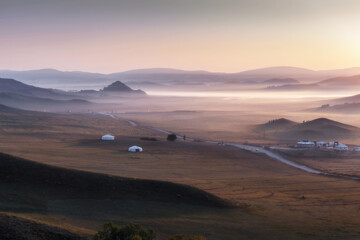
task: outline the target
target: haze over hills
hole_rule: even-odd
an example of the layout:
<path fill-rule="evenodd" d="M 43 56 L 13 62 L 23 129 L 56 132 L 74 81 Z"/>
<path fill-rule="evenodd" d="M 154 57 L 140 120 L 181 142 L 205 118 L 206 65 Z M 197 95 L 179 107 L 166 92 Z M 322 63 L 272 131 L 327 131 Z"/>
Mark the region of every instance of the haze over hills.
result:
<path fill-rule="evenodd" d="M 287 119 L 282 118 L 277 120 L 269 121 L 268 123 L 262 124 L 255 126 L 255 131 L 263 131 L 268 135 L 274 138 L 284 140 L 290 140 L 295 141 L 303 139 L 316 140 L 337 140 L 351 138 L 355 136 L 360 133 L 360 129 L 356 127 L 339 122 L 335 121 L 325 118 L 320 118 L 309 121 L 305 121 L 302 123 L 297 123 Z"/>
<path fill-rule="evenodd" d="M 115 81 L 121 81 L 133 87 L 142 88 L 143 86 L 149 88 L 159 87 L 186 86 L 200 85 L 202 87 L 213 84 L 217 85 L 225 83 L 238 84 L 261 83 L 273 79 L 286 79 L 291 78 L 302 83 L 311 83 L 331 78 L 349 76 L 360 74 L 360 68 L 354 68 L 334 70 L 316 71 L 302 68 L 290 67 L 270 67 L 234 73 L 224 73 L 201 71 L 191 71 L 163 68 L 140 69 L 108 74 L 92 73 L 77 71 L 61 71 L 53 69 L 46 69 L 23 71 L 0 70 L 0 77 L 7 78 L 13 78 L 24 82 L 28 84 L 34 84 L 38 86 L 65 89 L 79 90 L 91 85 L 93 89 L 101 89 L 105 86 Z M 274 84 L 284 84 L 280 82 Z M 291 82 L 285 82 L 286 85 Z"/>
<path fill-rule="evenodd" d="M 272 86 L 267 88 L 268 90 L 285 91 L 290 91 L 311 90 L 339 90 L 354 89 L 359 89 L 360 91 L 360 75 L 354 75 L 356 76 L 341 77 L 331 78 L 327 79 L 317 82 L 309 84 L 288 84 L 277 86 Z"/>
<path fill-rule="evenodd" d="M 29 110 L 40 111 L 51 109 L 79 109 L 88 107 L 93 105 L 94 103 L 88 101 L 83 99 L 59 100 L 52 99 L 48 98 L 44 98 L 28 96 L 15 93 L 0 93 L 0 103 L 10 107 Z"/>
<path fill-rule="evenodd" d="M 306 111 L 314 112 L 333 113 L 352 114 L 359 114 L 360 112 L 360 102 L 355 102 L 357 103 L 347 103 L 330 106 L 329 104 L 322 105 L 321 107 L 309 109 Z"/>
<path fill-rule="evenodd" d="M 348 97 L 331 99 L 323 101 L 320 101 L 321 106 L 314 108 L 307 109 L 304 111 L 314 112 L 333 113 L 352 114 L 356 114 L 360 113 L 360 94 L 359 94 L 352 96 Z"/>
<path fill-rule="evenodd" d="M 91 100 L 111 98 L 124 97 L 130 97 L 136 95 L 146 95 L 146 93 L 141 90 L 134 90 L 119 81 L 117 81 L 99 91 L 93 90 L 74 92 L 76 91 L 69 92 L 53 89 L 42 88 L 28 85 L 13 79 L 0 79 L 0 104 L 21 109 L 43 111 L 43 110 L 58 111 L 58 110 L 67 111 L 71 109 L 83 110 L 96 105 Z"/>
<path fill-rule="evenodd" d="M 301 83 L 297 80 L 292 78 L 271 78 L 273 79 L 269 79 L 262 82 L 264 84 L 296 84 Z"/>

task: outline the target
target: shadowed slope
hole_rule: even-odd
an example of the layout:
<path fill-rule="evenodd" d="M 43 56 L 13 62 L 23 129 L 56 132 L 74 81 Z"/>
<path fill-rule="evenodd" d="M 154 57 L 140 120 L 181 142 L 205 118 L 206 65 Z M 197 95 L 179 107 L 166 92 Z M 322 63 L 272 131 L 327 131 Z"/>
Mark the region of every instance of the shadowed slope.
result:
<path fill-rule="evenodd" d="M 103 198 L 143 200 L 178 203 L 182 203 L 207 206 L 222 207 L 230 207 L 230 203 L 206 192 L 190 186 L 161 181 L 133 179 L 73 170 L 51 166 L 30 161 L 0 153 L 0 179 L 7 182 L 34 186 L 45 189 L 50 189 L 50 193 L 57 195 L 61 197 L 63 196 L 80 199 L 84 198 L 105 199 Z"/>
<path fill-rule="evenodd" d="M 88 238 L 83 238 L 76 235 L 68 231 L 58 228 L 42 224 L 37 223 L 29 220 L 13 216 L 6 215 L 4 214 L 0 214 L 0 239 L 5 240 L 31 240 L 40 239 L 63 240 L 75 240 L 86 239 Z"/>

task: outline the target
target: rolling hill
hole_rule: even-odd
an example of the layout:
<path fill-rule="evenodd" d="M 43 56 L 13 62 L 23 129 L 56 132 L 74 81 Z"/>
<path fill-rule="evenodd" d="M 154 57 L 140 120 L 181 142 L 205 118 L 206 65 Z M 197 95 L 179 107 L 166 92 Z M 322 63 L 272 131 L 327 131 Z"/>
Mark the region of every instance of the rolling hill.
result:
<path fill-rule="evenodd" d="M 255 131 L 266 131 L 266 133 L 274 138 L 281 140 L 299 140 L 303 139 L 316 140 L 336 140 L 356 137 L 360 133 L 360 129 L 356 127 L 339 122 L 335 121 L 325 118 L 320 118 L 309 121 L 305 121 L 302 123 L 297 123 L 290 121 L 286 119 L 280 119 L 268 122 L 268 123 L 255 126 Z"/>
<path fill-rule="evenodd" d="M 29 96 L 41 97 L 45 97 L 60 98 L 58 97 L 64 98 L 68 97 L 66 93 L 66 92 L 58 90 L 43 88 L 32 86 L 13 79 L 0 78 L 0 93 L 14 93 Z"/>
<path fill-rule="evenodd" d="M 318 82 L 319 87 L 320 86 L 327 87 L 350 87 L 359 86 L 360 84 L 360 75 L 354 75 L 356 76 L 346 77 L 342 77 L 332 78 Z"/>
<path fill-rule="evenodd" d="M 79 110 L 84 111 L 84 108 L 95 107 L 95 104 L 91 100 L 108 98 L 112 98 L 136 95 L 147 95 L 143 90 L 134 90 L 119 81 L 113 83 L 103 89 L 98 91 L 94 90 L 75 91 L 69 92 L 53 89 L 42 88 L 29 85 L 13 79 L 0 79 L 0 104 L 6 105 L 12 107 L 30 110 L 45 110 L 52 111 Z"/>
<path fill-rule="evenodd" d="M 48 194 L 54 194 L 59 198 L 85 198 L 102 199 L 106 198 L 125 199 L 134 199 L 165 202 L 182 203 L 218 207 L 231 207 L 230 203 L 204 191 L 185 185 L 161 181 L 135 179 L 119 177 L 68 169 L 42 164 L 0 153 L 0 178 L 2 182 L 17 184 L 22 184 L 31 188 L 48 189 L 53 189 Z"/>
<path fill-rule="evenodd" d="M 40 239 L 63 240 L 85 240 L 89 238 L 85 237 L 82 237 L 63 229 L 56 227 L 51 226 L 26 219 L 2 213 L 0 216 L 0 239 L 5 240 L 35 240 Z"/>
<path fill-rule="evenodd" d="M 359 114 L 360 112 L 360 102 L 357 102 L 353 103 L 349 103 L 339 104 L 331 106 L 329 104 L 325 104 L 320 107 L 316 108 L 308 109 L 305 111 L 316 112 L 334 113 L 351 114 Z"/>
<path fill-rule="evenodd" d="M 354 75 L 356 76 L 344 77 L 339 77 L 327 79 L 317 82 L 309 84 L 285 84 L 278 86 L 272 86 L 267 88 L 268 90 L 285 91 L 291 91 L 312 90 L 336 90 L 359 89 L 360 91 L 360 75 Z"/>
<path fill-rule="evenodd" d="M 261 125 L 256 126 L 256 130 L 261 131 L 273 131 L 290 127 L 296 125 L 297 123 L 290 120 L 283 118 L 278 119 L 272 120 L 264 124 L 259 124 Z"/>
<path fill-rule="evenodd" d="M 87 108 L 95 104 L 85 100 L 81 99 L 61 100 L 56 100 L 48 98 L 44 98 L 22 95 L 15 93 L 0 93 L 0 103 L 7 106 L 22 109 L 38 111 L 47 110 L 66 109 Z"/>
<path fill-rule="evenodd" d="M 139 90 L 134 90 L 123 83 L 119 81 L 117 81 L 103 88 L 100 92 L 104 92 L 119 93 L 136 94 L 140 94 L 144 95 L 147 94 L 143 91 L 138 89 Z"/>
<path fill-rule="evenodd" d="M 338 113 L 349 114 L 355 114 L 360 113 L 360 94 L 357 94 L 357 95 L 346 97 L 331 99 L 323 101 L 315 102 L 320 105 L 321 103 L 321 106 L 315 108 L 305 109 L 305 111 L 314 112 Z"/>
<path fill-rule="evenodd" d="M 350 103 L 348 104 L 353 103 L 360 103 L 360 94 L 357 94 L 357 95 L 346 97 L 333 99 L 326 101 L 326 103 L 331 104 L 341 104 Z M 325 101 L 324 102 L 325 104 Z"/>
<path fill-rule="evenodd" d="M 261 83 L 264 84 L 283 84 L 281 85 L 286 84 L 296 84 L 301 83 L 297 80 L 292 78 L 273 78 L 271 79 L 265 80 Z"/>

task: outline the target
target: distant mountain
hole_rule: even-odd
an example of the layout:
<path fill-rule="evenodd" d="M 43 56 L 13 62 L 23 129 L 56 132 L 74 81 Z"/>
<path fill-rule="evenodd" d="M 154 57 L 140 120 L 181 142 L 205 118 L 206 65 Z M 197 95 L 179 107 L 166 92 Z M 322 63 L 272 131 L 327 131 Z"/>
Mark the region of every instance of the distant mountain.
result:
<path fill-rule="evenodd" d="M 43 97 L 47 98 L 47 97 L 51 98 L 55 98 L 66 99 L 71 98 L 72 94 L 68 93 L 59 90 L 42 88 L 29 85 L 23 83 L 19 81 L 12 79 L 8 79 L 0 78 L 0 93 L 15 93 L 27 96 Z"/>
<path fill-rule="evenodd" d="M 334 113 L 351 114 L 359 114 L 360 112 L 360 102 L 356 103 L 348 103 L 330 106 L 331 105 L 324 105 L 320 107 L 316 108 L 310 109 L 307 111 L 318 112 Z"/>
<path fill-rule="evenodd" d="M 269 79 L 262 82 L 264 84 L 296 84 L 301 83 L 297 80 L 292 78 L 271 78 L 273 79 Z"/>
<path fill-rule="evenodd" d="M 4 70 L 0 70 L 0 77 L 7 78 L 13 78 L 25 82 L 29 84 L 33 84 L 37 85 L 43 83 L 50 82 L 59 84 L 63 84 L 69 81 L 76 83 L 84 81 L 99 81 L 108 78 L 106 74 L 95 73 L 91 73 L 78 71 L 61 71 L 54 69 L 41 69 L 37 70 L 19 71 Z"/>
<path fill-rule="evenodd" d="M 281 119 L 269 122 L 265 124 L 259 125 L 255 127 L 255 131 L 262 129 L 263 131 L 267 131 L 266 134 L 280 140 L 292 140 L 294 141 L 303 139 L 316 140 L 331 140 L 344 139 L 348 138 L 357 137 L 360 132 L 359 128 L 325 118 L 320 118 L 310 121 L 305 121 L 302 123 L 297 123 L 290 121 L 286 119 Z"/>
<path fill-rule="evenodd" d="M 191 71 L 175 69 L 167 68 L 149 68 L 147 69 L 138 69 L 126 71 L 118 73 L 108 74 L 111 76 L 123 75 L 130 74 L 215 74 L 210 72 L 200 70 L 196 71 Z"/>
<path fill-rule="evenodd" d="M 325 75 L 332 76 L 349 76 L 360 75 L 360 67 L 352 67 L 354 68 L 337 69 L 329 70 L 319 71 L 321 72 Z"/>
<path fill-rule="evenodd" d="M 255 77 L 256 75 L 257 77 L 264 76 L 273 76 L 274 78 L 278 78 L 296 76 L 302 76 L 306 77 L 307 76 L 316 75 L 316 71 L 315 71 L 308 69 L 295 67 L 285 66 L 276 66 L 278 67 L 273 67 L 263 68 L 245 71 L 237 73 L 235 73 L 236 75 L 251 76 Z"/>
<path fill-rule="evenodd" d="M 328 102 L 331 103 L 360 103 L 360 94 L 359 94 L 352 96 L 348 97 L 333 99 Z"/>
<path fill-rule="evenodd" d="M 286 85 L 268 87 L 267 89 L 270 90 L 278 90 L 282 91 L 285 90 L 289 91 L 310 90 L 339 90 L 354 89 L 359 89 L 360 91 L 360 75 L 354 75 L 356 76 L 344 77 L 340 77 L 332 78 L 324 80 L 311 84 L 284 84 Z"/>
<path fill-rule="evenodd" d="M 85 100 L 80 99 L 62 100 L 56 100 L 48 98 L 42 98 L 23 95 L 15 93 L 0 93 L 0 103 L 7 106 L 15 108 L 22 109 L 37 111 L 48 110 L 58 110 L 60 109 L 65 110 L 77 108 L 88 107 L 94 104 L 90 102 Z"/>
<path fill-rule="evenodd" d="M 130 96 L 134 94 L 139 95 L 146 95 L 146 93 L 141 90 L 134 90 L 119 81 L 117 81 L 99 91 L 93 90 L 88 90 L 76 92 L 69 92 L 53 89 L 40 88 L 22 83 L 13 79 L 0 79 L 0 104 L 12 107 L 23 109 L 40 111 L 44 110 L 53 111 L 78 110 L 83 111 L 92 107 L 100 107 L 89 101 L 101 98 L 103 99 L 110 98 L 112 99 L 121 96 Z"/>
<path fill-rule="evenodd" d="M 360 94 L 358 94 L 353 96 L 347 97 L 324 100 L 316 102 L 315 103 L 321 104 L 321 106 L 304 110 L 304 111 L 315 112 L 337 113 L 348 114 L 356 114 L 360 113 Z"/>
<path fill-rule="evenodd" d="M 123 83 L 119 81 L 116 81 L 108 86 L 103 88 L 102 92 L 124 93 L 139 94 L 145 94 L 145 92 L 141 90 L 134 90 L 129 87 Z"/>
<path fill-rule="evenodd" d="M 265 90 L 278 91 L 295 91 L 312 90 L 319 89 L 319 85 L 317 84 L 286 84 L 284 85 L 274 86 L 270 86 L 265 89 Z"/>
<path fill-rule="evenodd" d="M 360 75 L 354 75 L 356 76 L 346 77 L 341 77 L 333 78 L 318 82 L 318 85 L 322 86 L 337 87 L 355 87 L 360 85 Z"/>
<path fill-rule="evenodd" d="M 78 90 L 91 88 L 97 90 L 99 90 L 115 81 L 125 82 L 132 87 L 136 86 L 143 89 L 144 86 L 149 89 L 158 88 L 178 88 L 182 86 L 193 88 L 193 86 L 198 86 L 202 91 L 223 84 L 249 84 L 260 83 L 272 79 L 295 79 L 300 82 L 305 83 L 314 83 L 314 82 L 337 77 L 343 77 L 360 74 L 360 68 L 340 69 L 333 70 L 317 71 L 301 68 L 283 66 L 281 67 L 270 67 L 234 73 L 224 73 L 201 71 L 189 71 L 176 69 L 162 68 L 139 69 L 109 74 L 93 73 L 74 71 L 60 71 L 53 69 L 45 69 L 25 71 L 0 70 L 0 77 L 7 78 L 13 78 L 26 83 L 48 88 L 58 88 L 66 90 L 74 89 Z M 290 82 L 284 80 L 275 82 L 268 84 L 295 84 L 294 80 Z M 232 89 L 234 86 L 227 86 Z"/>

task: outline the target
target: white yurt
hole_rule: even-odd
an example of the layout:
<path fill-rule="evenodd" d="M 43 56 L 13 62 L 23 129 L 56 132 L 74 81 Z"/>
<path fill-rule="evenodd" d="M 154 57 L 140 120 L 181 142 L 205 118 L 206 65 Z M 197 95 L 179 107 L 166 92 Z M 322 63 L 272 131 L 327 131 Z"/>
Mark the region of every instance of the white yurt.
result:
<path fill-rule="evenodd" d="M 110 141 L 116 140 L 115 139 L 115 137 L 111 135 L 108 134 L 101 137 L 103 138 L 100 139 L 107 141 L 111 140 Z"/>
<path fill-rule="evenodd" d="M 141 147 L 137 146 L 133 146 L 129 147 L 128 151 L 131 152 L 142 152 L 143 150 Z"/>

